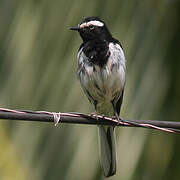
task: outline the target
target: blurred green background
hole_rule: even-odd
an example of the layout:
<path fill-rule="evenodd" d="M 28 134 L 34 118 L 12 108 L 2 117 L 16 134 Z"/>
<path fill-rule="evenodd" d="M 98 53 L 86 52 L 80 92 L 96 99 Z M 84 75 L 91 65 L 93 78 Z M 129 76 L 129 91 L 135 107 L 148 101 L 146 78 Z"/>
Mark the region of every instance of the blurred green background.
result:
<path fill-rule="evenodd" d="M 30 0 L 26 1 L 20 0 L 1 0 L 0 11 L 0 107 L 16 109 L 41 110 L 67 112 L 73 111 L 89 113 L 94 110 L 83 93 L 79 82 L 76 77 L 77 53 L 81 40 L 77 33 L 69 31 L 69 27 L 77 24 L 85 17 L 94 15 L 104 19 L 114 37 L 120 40 L 123 46 L 127 61 L 127 81 L 121 117 L 128 119 L 180 120 L 180 0 L 130 0 L 114 0 L 110 1 L 104 0 L 95 1 L 81 0 L 53 0 Z M 62 124 L 56 127 L 51 123 L 36 123 L 19 121 L 13 122 L 7 121 L 0 121 L 0 180 L 95 180 L 104 179 L 101 175 L 98 154 L 97 128 L 95 126 Z M 118 169 L 117 174 L 109 179 L 118 180 L 180 180 L 180 139 L 179 135 L 138 128 L 116 128 L 117 135 Z"/>

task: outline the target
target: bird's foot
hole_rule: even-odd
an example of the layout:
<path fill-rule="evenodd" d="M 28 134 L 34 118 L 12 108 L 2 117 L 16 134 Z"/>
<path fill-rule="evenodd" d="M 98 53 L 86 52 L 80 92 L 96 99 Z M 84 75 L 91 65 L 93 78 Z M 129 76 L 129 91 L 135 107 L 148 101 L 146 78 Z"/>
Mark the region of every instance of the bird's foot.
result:
<path fill-rule="evenodd" d="M 122 123 L 122 119 L 117 115 L 116 115 L 112 117 L 112 119 L 117 121 L 117 125 L 120 125 L 118 124 Z"/>
<path fill-rule="evenodd" d="M 97 113 L 95 112 L 93 112 L 89 115 L 92 117 L 97 117 Z"/>
<path fill-rule="evenodd" d="M 104 119 L 105 115 L 103 114 L 99 115 L 95 112 L 94 112 L 90 114 L 91 117 L 96 119 L 98 122 L 101 118 Z"/>
<path fill-rule="evenodd" d="M 96 112 L 92 112 L 90 115 L 91 117 L 96 119 L 98 122 L 98 116 Z"/>

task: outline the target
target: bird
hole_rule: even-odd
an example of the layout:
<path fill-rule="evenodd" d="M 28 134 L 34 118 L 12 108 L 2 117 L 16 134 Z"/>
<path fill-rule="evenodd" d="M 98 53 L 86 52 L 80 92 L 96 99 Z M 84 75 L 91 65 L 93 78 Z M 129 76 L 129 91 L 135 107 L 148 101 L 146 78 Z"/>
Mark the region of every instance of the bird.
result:
<path fill-rule="evenodd" d="M 79 32 L 80 36 L 83 41 L 78 51 L 77 60 L 78 60 L 77 67 L 77 76 L 80 81 L 83 90 L 90 102 L 90 103 L 94 105 L 96 115 L 101 115 L 109 117 L 116 117 L 117 120 L 120 121 L 119 115 L 123 99 L 124 90 L 126 78 L 126 62 L 125 57 L 121 43 L 117 39 L 113 38 L 104 21 L 99 18 L 100 17 L 92 16 L 84 19 L 76 26 L 69 28 L 72 30 Z M 103 173 L 105 177 L 113 176 L 116 172 L 117 165 L 116 144 L 115 126 L 98 125 L 99 139 L 100 158 L 100 162 Z"/>

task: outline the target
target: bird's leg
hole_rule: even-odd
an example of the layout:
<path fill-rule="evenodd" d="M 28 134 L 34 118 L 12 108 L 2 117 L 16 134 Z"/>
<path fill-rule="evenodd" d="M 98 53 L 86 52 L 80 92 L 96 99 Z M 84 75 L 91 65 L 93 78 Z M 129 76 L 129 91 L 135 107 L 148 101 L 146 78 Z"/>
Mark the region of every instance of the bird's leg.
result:
<path fill-rule="evenodd" d="M 99 119 L 98 120 L 97 107 L 97 101 L 94 101 L 93 104 L 94 104 L 95 112 L 92 112 L 90 115 L 91 117 L 96 118 L 97 122 Z"/>
<path fill-rule="evenodd" d="M 113 121 L 114 120 L 117 120 L 117 125 L 119 125 L 121 121 L 121 120 L 117 113 L 116 112 L 114 116 L 112 116 Z"/>
<path fill-rule="evenodd" d="M 112 104 L 114 112 L 115 119 L 117 120 L 117 125 L 119 125 L 121 121 L 121 120 L 117 112 L 116 108 L 114 104 L 114 102 L 112 102 Z M 114 118 L 114 117 L 113 116 L 113 118 Z"/>

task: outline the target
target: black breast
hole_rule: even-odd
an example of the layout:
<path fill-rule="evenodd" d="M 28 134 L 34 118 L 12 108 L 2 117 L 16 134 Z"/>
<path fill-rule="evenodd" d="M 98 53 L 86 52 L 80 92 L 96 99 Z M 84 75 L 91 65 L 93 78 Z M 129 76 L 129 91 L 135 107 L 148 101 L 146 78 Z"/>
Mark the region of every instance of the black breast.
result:
<path fill-rule="evenodd" d="M 102 67 L 103 67 L 105 63 L 106 64 L 107 61 L 109 56 L 110 56 L 109 45 L 110 44 L 106 41 L 93 40 L 83 43 L 81 47 L 83 47 L 83 51 L 85 54 L 89 59 L 89 61 Z"/>

